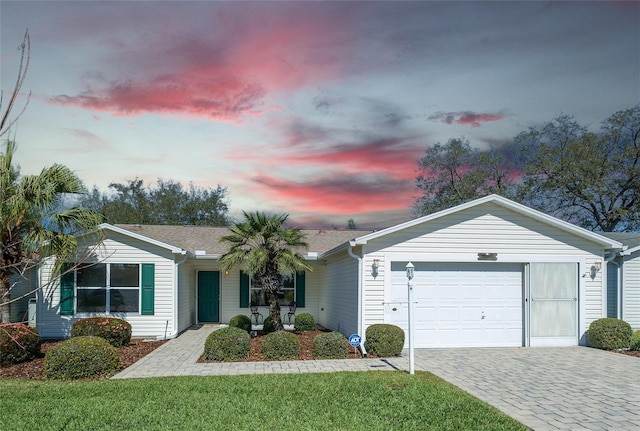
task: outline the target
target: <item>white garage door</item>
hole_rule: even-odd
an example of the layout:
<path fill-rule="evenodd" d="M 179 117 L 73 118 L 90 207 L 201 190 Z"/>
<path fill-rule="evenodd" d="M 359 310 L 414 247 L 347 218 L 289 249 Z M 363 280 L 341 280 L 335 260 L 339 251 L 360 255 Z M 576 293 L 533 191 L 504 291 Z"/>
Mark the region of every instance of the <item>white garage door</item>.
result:
<path fill-rule="evenodd" d="M 487 263 L 414 263 L 415 267 L 414 288 L 415 316 L 414 323 L 416 348 L 436 347 L 478 347 L 523 346 L 523 277 L 521 264 Z M 392 262 L 391 290 L 385 298 L 385 322 L 394 324 L 407 330 L 407 280 L 405 272 L 406 262 Z"/>

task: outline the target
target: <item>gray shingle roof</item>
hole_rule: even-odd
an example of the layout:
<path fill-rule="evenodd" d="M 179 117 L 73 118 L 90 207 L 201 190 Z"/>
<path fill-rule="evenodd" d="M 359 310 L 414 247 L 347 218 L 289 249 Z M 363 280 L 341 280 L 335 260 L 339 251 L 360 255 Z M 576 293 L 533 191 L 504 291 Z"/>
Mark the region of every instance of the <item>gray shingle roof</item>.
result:
<path fill-rule="evenodd" d="M 207 255 L 224 254 L 227 250 L 227 246 L 219 241 L 222 236 L 229 234 L 229 229 L 222 227 L 194 226 L 160 225 L 143 225 L 117 224 L 116 227 L 171 245 L 182 248 L 193 254 L 198 250 L 203 250 Z M 352 239 L 373 232 L 360 230 L 334 230 L 302 229 L 309 247 L 308 252 L 316 252 L 320 255 Z"/>
<path fill-rule="evenodd" d="M 636 232 L 637 233 L 625 232 L 599 232 L 601 235 L 622 243 L 624 245 L 626 245 L 630 249 L 640 246 L 640 233 Z"/>

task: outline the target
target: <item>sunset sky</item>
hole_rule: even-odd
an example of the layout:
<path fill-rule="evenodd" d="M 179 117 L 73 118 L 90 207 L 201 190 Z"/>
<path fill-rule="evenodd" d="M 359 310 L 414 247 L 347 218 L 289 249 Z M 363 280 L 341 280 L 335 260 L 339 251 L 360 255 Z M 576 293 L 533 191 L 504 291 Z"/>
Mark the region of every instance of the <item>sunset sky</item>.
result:
<path fill-rule="evenodd" d="M 19 44 L 27 27 L 31 36 L 31 63 L 24 90 L 32 92 L 31 103 L 13 130 L 18 146 L 16 158 L 24 174 L 36 173 L 55 162 L 70 166 L 89 187 L 95 185 L 106 192 L 108 184 L 138 177 L 153 184 L 158 177 L 213 188 L 220 185 L 229 189 L 231 215 L 237 217 L 243 209 L 288 212 L 296 223 L 304 227 L 345 226 L 351 217 L 359 227 L 382 227 L 409 219 L 416 193 L 417 162 L 431 144 L 466 136 L 475 147 L 505 149 L 518 133 L 565 113 L 594 128 L 612 113 L 640 103 L 640 2 L 356 2 L 72 1 L 1 1 L 0 5 L 1 83 L 5 94 L 13 88 L 19 63 Z"/>

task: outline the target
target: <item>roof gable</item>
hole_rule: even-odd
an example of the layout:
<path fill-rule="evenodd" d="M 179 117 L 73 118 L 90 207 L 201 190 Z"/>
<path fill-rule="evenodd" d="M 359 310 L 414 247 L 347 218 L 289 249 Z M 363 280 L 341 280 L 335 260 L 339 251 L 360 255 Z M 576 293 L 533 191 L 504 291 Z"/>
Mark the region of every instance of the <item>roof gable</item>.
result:
<path fill-rule="evenodd" d="M 577 226 L 510 200 L 498 195 L 493 194 L 441 211 L 428 215 L 375 232 L 356 238 L 350 242 L 352 246 L 367 244 L 368 241 L 412 227 L 420 224 L 425 223 L 457 213 L 488 203 L 492 203 L 536 220 L 596 243 L 603 245 L 606 249 L 617 250 L 622 250 L 624 246 L 619 242 L 614 240 Z"/>

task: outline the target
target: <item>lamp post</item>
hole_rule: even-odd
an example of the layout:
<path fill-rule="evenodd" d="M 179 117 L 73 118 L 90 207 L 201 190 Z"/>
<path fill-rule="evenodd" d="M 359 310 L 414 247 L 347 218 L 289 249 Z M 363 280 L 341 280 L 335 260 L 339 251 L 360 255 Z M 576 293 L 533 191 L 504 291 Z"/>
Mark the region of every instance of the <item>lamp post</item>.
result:
<path fill-rule="evenodd" d="M 412 375 L 414 374 L 414 341 L 413 318 L 413 308 L 414 304 L 413 297 L 413 288 L 414 266 L 410 261 L 406 266 L 406 274 L 408 281 L 408 335 L 409 357 L 409 374 Z"/>

